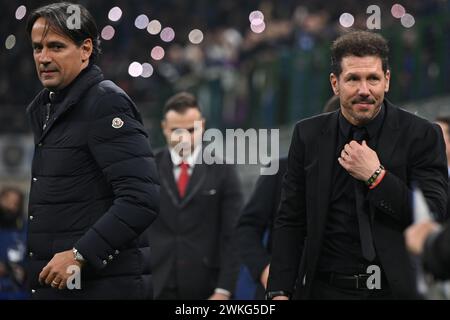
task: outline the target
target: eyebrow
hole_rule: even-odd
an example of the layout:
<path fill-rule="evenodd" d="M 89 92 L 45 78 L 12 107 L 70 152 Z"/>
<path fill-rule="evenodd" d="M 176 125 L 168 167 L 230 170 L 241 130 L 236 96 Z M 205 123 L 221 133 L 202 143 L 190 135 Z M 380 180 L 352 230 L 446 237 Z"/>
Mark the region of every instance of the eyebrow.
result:
<path fill-rule="evenodd" d="M 62 42 L 58 41 L 51 41 L 47 44 L 50 46 L 60 45 L 61 46 L 66 46 L 66 44 Z"/>
<path fill-rule="evenodd" d="M 47 43 L 47 45 L 48 47 L 61 46 L 65 47 L 66 45 L 65 43 L 58 41 L 51 41 Z M 34 47 L 38 46 L 42 46 L 42 42 L 32 42 L 32 46 Z"/>
<path fill-rule="evenodd" d="M 346 78 L 355 77 L 360 78 L 361 76 L 361 75 L 354 73 L 349 73 L 343 76 Z M 367 77 L 375 77 L 379 78 L 381 76 L 377 73 L 372 72 L 368 74 Z"/>
<path fill-rule="evenodd" d="M 182 130 L 186 130 L 191 133 L 193 133 L 195 131 L 195 127 L 190 127 L 192 128 L 172 128 L 172 131 Z"/>

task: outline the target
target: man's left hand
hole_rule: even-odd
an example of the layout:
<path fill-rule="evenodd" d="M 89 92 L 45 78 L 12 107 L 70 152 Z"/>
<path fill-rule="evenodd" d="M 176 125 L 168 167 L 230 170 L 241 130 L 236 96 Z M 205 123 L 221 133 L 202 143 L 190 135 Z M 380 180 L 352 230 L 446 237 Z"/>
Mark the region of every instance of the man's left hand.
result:
<path fill-rule="evenodd" d="M 67 284 L 67 279 L 73 274 L 68 272 L 68 267 L 75 265 L 81 268 L 81 263 L 75 260 L 72 250 L 68 250 L 56 254 L 42 270 L 39 275 L 39 283 L 49 285 L 56 289 L 62 289 L 66 288 Z"/>
<path fill-rule="evenodd" d="M 350 143 L 345 145 L 338 160 L 341 166 L 353 177 L 358 180 L 367 181 L 374 173 L 380 166 L 380 162 L 377 155 L 375 151 L 370 148 L 364 140 L 361 145 L 355 141 L 351 141 Z"/>

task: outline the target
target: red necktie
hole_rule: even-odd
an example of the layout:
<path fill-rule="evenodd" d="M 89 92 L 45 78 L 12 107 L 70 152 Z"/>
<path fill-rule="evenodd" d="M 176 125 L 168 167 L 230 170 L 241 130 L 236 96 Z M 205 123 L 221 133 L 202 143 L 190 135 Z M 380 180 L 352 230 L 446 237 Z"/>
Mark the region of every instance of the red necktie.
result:
<path fill-rule="evenodd" d="M 177 183 L 180 196 L 183 198 L 185 194 L 189 179 L 189 174 L 188 172 L 189 166 L 187 163 L 183 162 L 179 165 L 181 169 L 181 171 L 178 179 L 178 183 Z"/>

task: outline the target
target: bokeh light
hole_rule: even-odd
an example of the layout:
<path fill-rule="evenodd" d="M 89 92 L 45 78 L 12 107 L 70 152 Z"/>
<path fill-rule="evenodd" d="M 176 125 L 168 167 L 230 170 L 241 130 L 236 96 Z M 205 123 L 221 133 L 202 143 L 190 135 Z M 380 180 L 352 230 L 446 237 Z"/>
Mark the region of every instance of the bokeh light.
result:
<path fill-rule="evenodd" d="M 175 38 L 175 34 L 174 30 L 170 27 L 165 27 L 161 32 L 160 36 L 162 41 L 166 42 L 170 42 Z"/>
<path fill-rule="evenodd" d="M 203 40 L 204 36 L 202 31 L 198 29 L 193 29 L 189 34 L 188 36 L 189 40 L 192 44 L 200 44 Z"/>
<path fill-rule="evenodd" d="M 164 58 L 165 54 L 165 53 L 164 49 L 160 46 L 155 46 L 151 51 L 151 55 L 152 59 L 156 60 L 160 60 Z"/>
<path fill-rule="evenodd" d="M 142 72 L 141 76 L 144 78 L 147 78 L 151 77 L 154 71 L 154 70 L 151 64 L 147 63 L 143 63 L 142 66 Z"/>
<path fill-rule="evenodd" d="M 142 74 L 143 70 L 143 69 L 142 65 L 138 62 L 135 61 L 130 64 L 128 70 L 129 75 L 133 77 L 138 77 Z"/>
<path fill-rule="evenodd" d="M 147 31 L 151 34 L 154 35 L 158 34 L 160 32 L 162 27 L 160 22 L 157 20 L 151 20 L 147 27 Z"/>
<path fill-rule="evenodd" d="M 262 12 L 257 10 L 253 11 L 249 14 L 249 19 L 250 23 L 254 24 L 253 23 L 253 20 L 257 19 L 264 20 L 264 16 Z"/>
<path fill-rule="evenodd" d="M 5 43 L 5 45 L 6 49 L 10 50 L 11 49 L 15 46 L 16 42 L 16 37 L 14 35 L 10 35 L 6 38 Z"/>
<path fill-rule="evenodd" d="M 115 29 L 110 25 L 108 25 L 104 27 L 101 32 L 101 37 L 105 40 L 110 40 L 114 37 L 115 31 Z"/>
<path fill-rule="evenodd" d="M 143 29 L 147 28 L 147 27 L 149 23 L 149 18 L 144 14 L 140 14 L 135 20 L 135 26 L 139 29 Z"/>
<path fill-rule="evenodd" d="M 26 10 L 27 11 L 25 6 L 23 5 L 20 6 L 16 9 L 15 16 L 17 20 L 19 20 L 23 19 L 26 14 Z"/>
<path fill-rule="evenodd" d="M 352 14 L 348 13 L 342 13 L 339 19 L 340 24 L 345 28 L 349 28 L 349 27 L 353 26 L 354 22 L 354 18 Z"/>
<path fill-rule="evenodd" d="M 117 21 L 121 18 L 122 14 L 122 10 L 118 7 L 116 6 L 111 9 L 108 14 L 108 18 L 109 20 L 114 22 Z"/>
<path fill-rule="evenodd" d="M 391 13 L 393 17 L 398 18 L 398 19 L 404 16 L 406 12 L 405 8 L 402 5 L 398 4 L 394 4 L 391 9 Z"/>
<path fill-rule="evenodd" d="M 414 17 L 410 14 L 406 14 L 402 17 L 401 18 L 401 24 L 406 28 L 410 28 L 414 26 L 415 22 L 415 21 Z"/>
<path fill-rule="evenodd" d="M 251 21 L 251 24 L 257 26 L 265 22 L 263 21 L 265 20 L 258 18 L 254 19 Z"/>
<path fill-rule="evenodd" d="M 263 32 L 265 30 L 266 26 L 264 22 L 263 22 L 258 25 L 256 25 L 252 23 L 250 27 L 251 29 L 254 33 L 258 33 L 258 34 Z"/>

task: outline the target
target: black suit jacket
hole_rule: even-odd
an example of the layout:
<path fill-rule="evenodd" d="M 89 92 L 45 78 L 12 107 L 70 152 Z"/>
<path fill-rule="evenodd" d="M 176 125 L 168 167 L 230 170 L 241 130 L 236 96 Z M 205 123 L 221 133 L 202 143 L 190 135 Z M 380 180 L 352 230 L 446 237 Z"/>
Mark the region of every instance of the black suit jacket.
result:
<path fill-rule="evenodd" d="M 176 284 L 180 297 L 184 299 L 206 299 L 213 293 L 215 288 L 222 288 L 232 292 L 234 291 L 238 270 L 237 256 L 232 248 L 231 237 L 243 200 L 240 184 L 235 168 L 229 165 L 211 164 L 196 164 L 189 181 L 185 197 L 180 200 L 173 172 L 173 167 L 169 150 L 165 149 L 156 155 L 156 159 L 159 170 L 161 182 L 161 192 L 160 215 L 151 226 L 149 230 L 155 298 L 157 299 L 163 288 L 171 282 Z"/>
<path fill-rule="evenodd" d="M 411 183 L 416 182 L 423 192 L 431 210 L 441 219 L 446 209 L 447 185 L 447 173 L 445 151 L 442 134 L 438 127 L 426 120 L 400 109 L 385 101 L 386 113 L 376 152 L 387 173 L 381 183 L 367 194 L 375 247 L 382 266 L 394 296 L 400 298 L 416 298 L 414 276 L 414 270 L 404 245 L 403 231 L 411 223 L 412 217 L 411 210 L 410 189 Z M 338 111 L 300 121 L 295 127 L 289 153 L 287 173 L 283 182 L 281 206 L 275 221 L 273 240 L 273 250 L 268 289 L 272 291 L 283 290 L 293 292 L 296 286 L 296 298 L 308 298 L 320 254 L 330 199 L 332 170 L 335 159 L 336 139 L 338 124 Z"/>
<path fill-rule="evenodd" d="M 261 274 L 270 261 L 271 249 L 271 241 L 274 218 L 279 206 L 280 200 L 282 179 L 286 170 L 287 164 L 287 158 L 281 158 L 279 161 L 279 171 L 274 175 L 261 175 L 257 181 L 254 189 L 250 198 L 245 206 L 239 219 L 236 231 L 237 247 L 240 257 L 249 270 L 257 286 L 256 297 L 262 299 L 264 296 L 264 289 L 260 281 Z M 267 235 L 267 240 L 265 244 L 264 239 Z"/>

